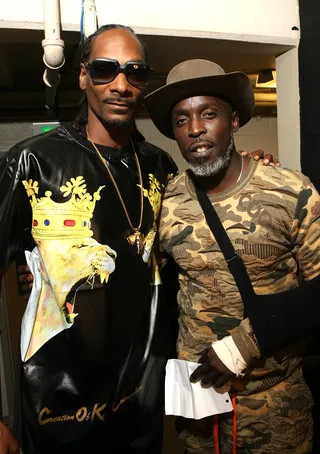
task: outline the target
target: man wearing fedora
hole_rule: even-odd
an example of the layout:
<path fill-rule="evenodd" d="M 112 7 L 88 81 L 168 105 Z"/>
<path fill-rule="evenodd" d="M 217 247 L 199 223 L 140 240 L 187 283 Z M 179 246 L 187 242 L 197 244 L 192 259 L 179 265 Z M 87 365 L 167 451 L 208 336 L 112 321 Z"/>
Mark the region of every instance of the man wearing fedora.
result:
<path fill-rule="evenodd" d="M 235 409 L 233 413 L 196 421 L 179 418 L 177 424 L 178 434 L 188 453 L 196 454 L 267 453 L 277 454 L 310 453 L 312 448 L 312 397 L 302 375 L 300 364 L 305 344 L 304 340 L 267 356 L 261 356 L 250 322 L 244 319 L 247 299 L 255 301 L 251 296 L 276 294 L 298 287 L 298 272 L 305 281 L 312 281 L 320 272 L 320 197 L 308 178 L 298 172 L 271 166 L 263 169 L 260 163 L 243 157 L 236 152 L 233 134 L 250 120 L 254 113 L 254 95 L 248 76 L 240 72 L 226 73 L 215 63 L 204 60 L 189 60 L 174 67 L 169 74 L 166 85 L 147 96 L 145 100 L 153 122 L 164 135 L 177 141 L 182 154 L 189 166 L 189 170 L 170 181 L 165 193 L 160 224 L 160 248 L 174 259 L 179 267 L 179 332 L 177 346 L 179 358 L 203 363 L 192 375 L 192 381 L 201 379 L 203 386 L 218 386 L 225 382 L 218 377 L 231 378 L 230 387 Z M 239 274 L 233 262 L 240 256 L 244 265 Z M 257 358 L 246 370 L 245 377 L 240 373 L 253 357 Z M 229 336 L 235 330 L 236 336 Z"/>

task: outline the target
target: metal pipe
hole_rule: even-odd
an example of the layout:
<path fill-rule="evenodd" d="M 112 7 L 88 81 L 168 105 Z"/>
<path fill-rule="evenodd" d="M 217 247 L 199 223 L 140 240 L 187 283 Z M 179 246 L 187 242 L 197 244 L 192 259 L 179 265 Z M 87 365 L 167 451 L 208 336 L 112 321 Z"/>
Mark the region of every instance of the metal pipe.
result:
<path fill-rule="evenodd" d="M 46 69 L 43 76 L 44 83 L 46 84 L 46 107 L 50 108 L 55 104 L 56 92 L 56 88 L 60 82 L 60 75 L 59 70 L 65 64 L 64 51 L 64 42 L 60 37 L 60 9 L 59 0 L 43 0 L 44 20 L 44 27 L 45 39 L 41 41 L 44 51 L 43 60 L 47 68 Z"/>

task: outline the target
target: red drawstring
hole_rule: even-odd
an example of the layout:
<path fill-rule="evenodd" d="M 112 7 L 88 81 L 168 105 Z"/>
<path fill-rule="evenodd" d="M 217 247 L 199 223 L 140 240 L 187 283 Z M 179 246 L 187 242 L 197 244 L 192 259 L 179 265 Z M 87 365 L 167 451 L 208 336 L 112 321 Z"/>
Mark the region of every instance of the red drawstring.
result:
<path fill-rule="evenodd" d="M 233 415 L 233 454 L 236 454 L 237 448 L 237 425 L 236 406 L 236 396 L 232 394 Z"/>
<path fill-rule="evenodd" d="M 219 439 L 219 426 L 218 415 L 214 415 L 213 420 L 213 435 L 215 451 L 215 454 L 220 454 Z"/>
<path fill-rule="evenodd" d="M 233 415 L 233 449 L 232 454 L 236 454 L 237 448 L 236 450 L 237 440 L 237 429 L 236 424 L 237 426 L 236 409 L 236 396 L 232 394 Z M 213 437 L 215 450 L 215 454 L 220 454 L 219 437 L 219 424 L 218 415 L 214 415 L 213 418 Z"/>

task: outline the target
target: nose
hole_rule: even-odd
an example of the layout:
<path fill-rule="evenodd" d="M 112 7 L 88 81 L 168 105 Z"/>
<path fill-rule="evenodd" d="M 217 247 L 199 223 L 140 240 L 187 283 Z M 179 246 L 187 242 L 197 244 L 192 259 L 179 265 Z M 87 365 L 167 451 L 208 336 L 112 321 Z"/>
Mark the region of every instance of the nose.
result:
<path fill-rule="evenodd" d="M 197 118 L 193 117 L 189 122 L 189 127 L 188 131 L 189 137 L 198 137 L 207 132 L 204 122 L 199 118 Z"/>
<path fill-rule="evenodd" d="M 110 87 L 110 91 L 113 92 L 117 92 L 122 95 L 131 92 L 131 86 L 127 80 L 127 79 L 124 73 L 119 73 L 115 79 L 111 82 Z"/>

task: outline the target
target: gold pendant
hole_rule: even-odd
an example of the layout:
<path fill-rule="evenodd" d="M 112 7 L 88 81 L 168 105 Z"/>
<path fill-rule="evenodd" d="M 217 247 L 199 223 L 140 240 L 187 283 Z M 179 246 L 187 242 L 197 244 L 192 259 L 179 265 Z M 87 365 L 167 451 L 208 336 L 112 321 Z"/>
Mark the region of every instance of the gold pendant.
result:
<path fill-rule="evenodd" d="M 139 231 L 135 231 L 134 233 L 127 237 L 127 241 L 128 241 L 130 245 L 136 245 L 137 249 L 137 253 L 140 255 L 142 255 L 144 251 L 144 235 L 143 233 Z"/>

